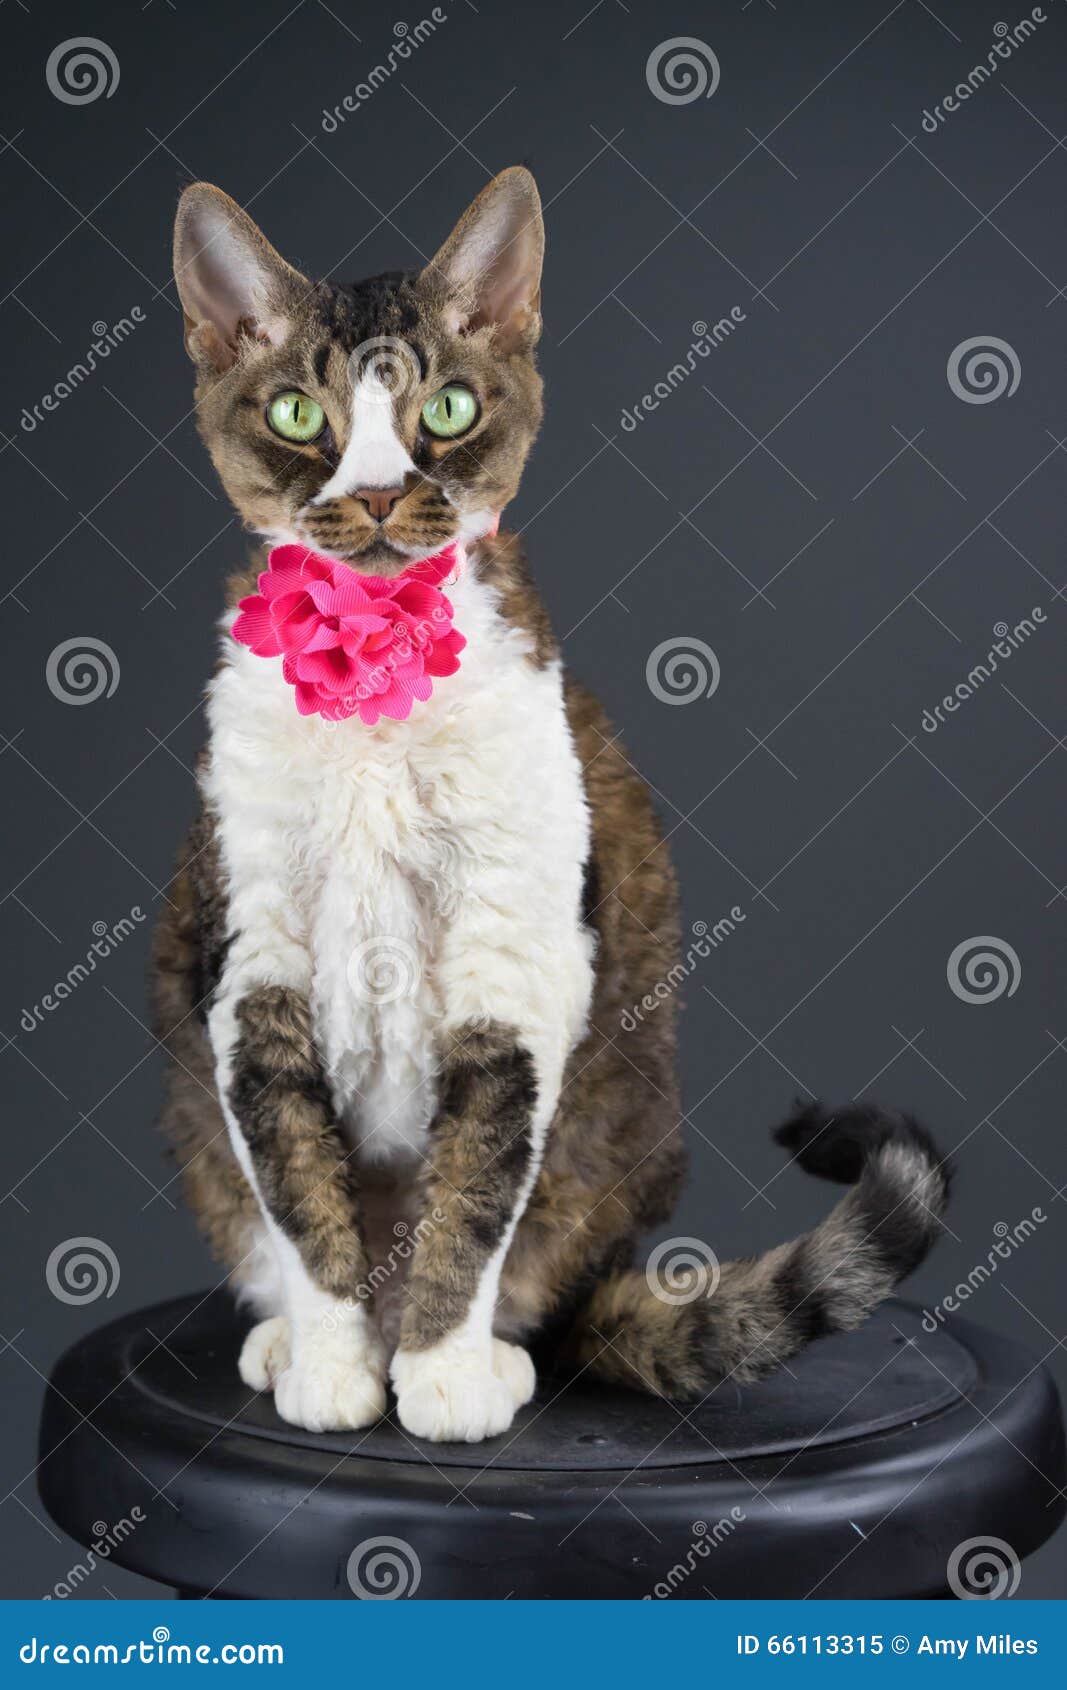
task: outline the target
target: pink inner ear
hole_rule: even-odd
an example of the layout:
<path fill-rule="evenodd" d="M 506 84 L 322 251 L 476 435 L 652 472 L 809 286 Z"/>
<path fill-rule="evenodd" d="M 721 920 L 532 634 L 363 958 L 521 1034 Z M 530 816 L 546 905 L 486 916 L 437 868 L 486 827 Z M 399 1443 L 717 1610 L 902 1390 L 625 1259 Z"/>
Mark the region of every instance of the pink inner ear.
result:
<path fill-rule="evenodd" d="M 200 328 L 210 324 L 219 342 L 233 354 L 242 339 L 260 344 L 281 345 L 291 330 L 284 306 L 296 277 L 241 209 L 216 190 L 198 186 L 182 202 L 177 227 L 175 275 L 185 315 Z"/>
<path fill-rule="evenodd" d="M 463 333 L 469 324 L 470 314 L 460 310 L 455 304 L 447 304 L 442 313 L 443 320 L 450 331 L 457 334 Z"/>

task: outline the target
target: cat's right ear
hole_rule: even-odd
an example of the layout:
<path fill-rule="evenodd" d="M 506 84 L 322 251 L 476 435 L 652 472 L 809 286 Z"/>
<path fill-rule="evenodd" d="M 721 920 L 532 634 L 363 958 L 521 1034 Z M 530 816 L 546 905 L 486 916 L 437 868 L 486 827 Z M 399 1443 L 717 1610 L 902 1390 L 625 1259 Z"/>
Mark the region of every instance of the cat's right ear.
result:
<path fill-rule="evenodd" d="M 289 332 L 291 309 L 308 287 L 305 277 L 283 260 L 249 216 L 225 193 L 208 183 L 197 183 L 184 190 L 178 207 L 174 238 L 174 275 L 185 318 L 185 345 L 195 363 L 222 373 L 235 363 L 243 336 L 274 346 L 282 343 Z"/>
<path fill-rule="evenodd" d="M 532 348 L 540 333 L 540 289 L 545 244 L 541 204 L 534 177 L 520 165 L 504 170 L 485 186 L 421 276 L 444 295 L 444 318 L 449 327 L 460 334 L 491 326 L 501 349 Z"/>

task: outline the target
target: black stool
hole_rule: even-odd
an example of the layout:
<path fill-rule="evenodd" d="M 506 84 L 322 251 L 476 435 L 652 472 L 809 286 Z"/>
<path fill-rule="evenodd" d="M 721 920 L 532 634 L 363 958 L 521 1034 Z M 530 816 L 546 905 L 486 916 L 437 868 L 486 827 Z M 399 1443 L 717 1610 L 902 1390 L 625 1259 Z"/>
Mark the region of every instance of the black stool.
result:
<path fill-rule="evenodd" d="M 246 1325 L 223 1292 L 159 1305 L 116 1321 L 75 1344 L 57 1364 L 46 1396 L 41 1433 L 40 1493 L 56 1524 L 87 1545 L 102 1520 L 118 1538 L 110 1559 L 194 1597 L 642 1598 L 928 1597 L 949 1594 L 948 1560 L 967 1540 L 995 1537 L 1021 1558 L 1050 1536 L 1066 1512 L 1063 1422 L 1054 1384 L 1024 1348 L 962 1321 L 928 1335 L 915 1308 L 894 1300 L 856 1334 L 820 1341 L 756 1388 L 723 1384 L 695 1412 L 586 1381 L 546 1380 L 506 1436 L 476 1446 L 415 1444 L 390 1420 L 362 1433 L 314 1435 L 287 1426 L 237 1378 L 236 1355 Z"/>

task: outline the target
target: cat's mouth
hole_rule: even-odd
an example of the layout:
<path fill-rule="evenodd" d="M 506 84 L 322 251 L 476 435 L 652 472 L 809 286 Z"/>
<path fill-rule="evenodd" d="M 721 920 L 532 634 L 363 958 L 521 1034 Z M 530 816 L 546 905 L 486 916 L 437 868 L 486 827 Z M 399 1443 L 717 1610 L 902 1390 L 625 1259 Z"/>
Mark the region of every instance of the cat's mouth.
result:
<path fill-rule="evenodd" d="M 462 524 L 458 512 L 441 490 L 423 482 L 395 502 L 392 508 L 380 515 L 369 508 L 367 495 L 345 494 L 320 503 L 312 501 L 299 514 L 300 534 L 321 553 L 361 571 L 391 578 L 420 558 L 431 556 L 460 536 Z"/>
<path fill-rule="evenodd" d="M 317 549 L 325 555 L 365 573 L 373 573 L 388 579 L 400 573 L 413 562 L 441 549 L 441 545 L 419 545 L 409 552 L 402 550 L 383 537 L 378 537 L 360 546 L 326 545 L 319 539 L 314 540 Z"/>

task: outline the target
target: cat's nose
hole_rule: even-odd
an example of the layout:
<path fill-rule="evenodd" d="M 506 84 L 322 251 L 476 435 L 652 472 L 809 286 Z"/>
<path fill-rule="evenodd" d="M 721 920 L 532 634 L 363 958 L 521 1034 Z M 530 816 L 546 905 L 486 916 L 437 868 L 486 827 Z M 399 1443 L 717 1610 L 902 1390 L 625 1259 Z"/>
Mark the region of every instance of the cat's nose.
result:
<path fill-rule="evenodd" d="M 381 521 L 388 517 L 394 506 L 404 495 L 404 487 L 357 489 L 352 496 L 363 503 L 373 519 Z"/>

